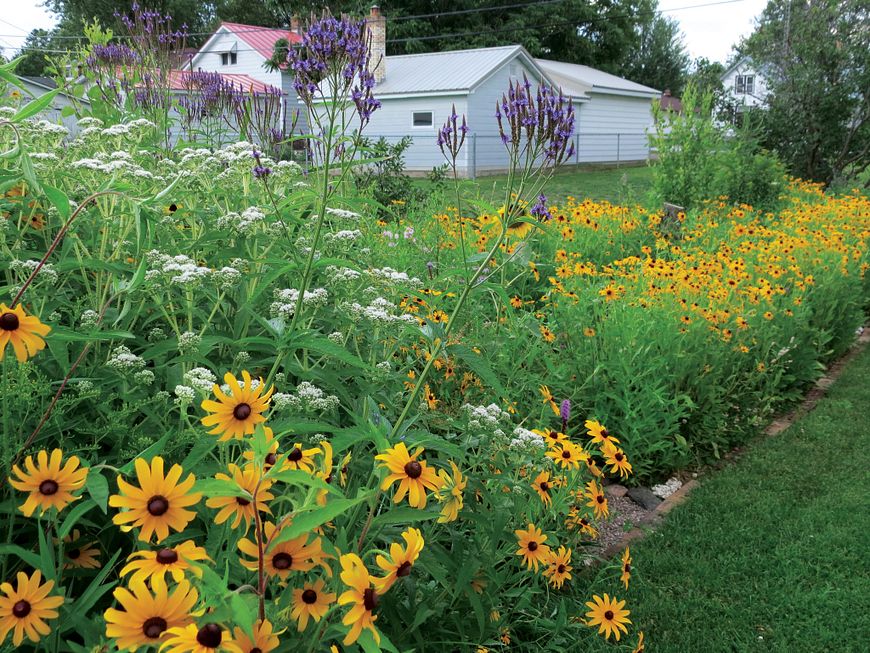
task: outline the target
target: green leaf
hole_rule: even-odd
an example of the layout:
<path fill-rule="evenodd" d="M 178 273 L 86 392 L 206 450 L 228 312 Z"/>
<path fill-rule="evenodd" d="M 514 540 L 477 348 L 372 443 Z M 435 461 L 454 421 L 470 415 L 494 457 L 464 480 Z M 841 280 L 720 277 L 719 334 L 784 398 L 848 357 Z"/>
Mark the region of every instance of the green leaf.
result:
<path fill-rule="evenodd" d="M 122 551 L 119 548 L 94 578 L 86 589 L 72 605 L 67 618 L 59 620 L 61 632 L 65 632 L 75 627 L 78 622 L 88 620 L 88 613 L 101 597 L 114 587 L 117 583 L 113 581 L 107 584 L 102 584 L 110 572 L 114 571 L 114 565 Z"/>
<path fill-rule="evenodd" d="M 372 370 L 371 366 L 360 358 L 343 347 L 343 346 L 333 342 L 322 336 L 306 335 L 295 340 L 292 344 L 298 348 L 307 349 L 336 359 L 349 365 L 363 369 Z"/>
<path fill-rule="evenodd" d="M 215 447 L 216 439 L 209 436 L 205 436 L 198 439 L 191 450 L 184 459 L 181 464 L 184 469 L 190 469 L 198 463 L 210 453 Z"/>
<path fill-rule="evenodd" d="M 64 192 L 54 187 L 53 187 L 43 183 L 42 189 L 45 194 L 58 211 L 58 212 L 65 222 L 70 218 L 71 214 L 69 199 Z"/>
<path fill-rule="evenodd" d="M 138 455 L 129 461 L 119 469 L 119 473 L 126 475 L 131 474 L 134 469 L 134 463 L 137 458 L 141 458 L 149 462 L 156 455 L 163 451 L 167 443 L 174 433 L 167 431 L 162 437 L 144 450 Z"/>
<path fill-rule="evenodd" d="M 88 475 L 86 483 L 86 487 L 89 495 L 105 514 L 107 513 L 107 502 L 109 494 L 109 487 L 108 482 L 102 474 L 95 472 L 91 470 Z"/>
<path fill-rule="evenodd" d="M 58 538 L 66 537 L 85 514 L 97 506 L 97 503 L 91 499 L 86 499 L 76 504 L 74 508 L 69 511 L 58 530 Z M 102 511 L 106 512 L 105 507 Z M 108 486 L 107 491 L 108 494 Z"/>
<path fill-rule="evenodd" d="M 224 480 L 209 478 L 197 480 L 194 489 L 195 492 L 199 492 L 208 497 L 242 497 L 252 500 L 251 494 L 242 488 L 232 480 Z"/>
<path fill-rule="evenodd" d="M 417 509 L 405 506 L 401 506 L 389 510 L 376 516 L 372 522 L 372 527 L 393 524 L 404 524 L 414 522 L 434 519 L 440 516 L 440 513 L 431 511 Z"/>
<path fill-rule="evenodd" d="M 368 499 L 373 494 L 368 494 L 352 499 L 337 499 L 329 501 L 326 506 L 316 508 L 310 511 L 294 516 L 291 524 L 282 529 L 278 535 L 273 539 L 273 545 L 290 540 L 310 532 L 333 519 L 359 503 Z"/>
<path fill-rule="evenodd" d="M 40 96 L 29 102 L 18 111 L 11 119 L 12 122 L 20 122 L 37 114 L 49 106 L 53 99 L 60 93 L 62 89 L 57 88 Z"/>
<path fill-rule="evenodd" d="M 134 339 L 137 337 L 128 331 L 120 330 L 112 330 L 94 331 L 87 333 L 79 333 L 70 329 L 58 326 L 55 326 L 52 331 L 52 337 L 57 339 L 62 342 L 91 342 L 104 341 L 118 339 Z"/>
<path fill-rule="evenodd" d="M 0 544 L 0 554 L 5 555 L 14 555 L 36 570 L 41 570 L 42 562 L 40 556 L 19 546 L 12 544 Z"/>
<path fill-rule="evenodd" d="M 447 347 L 448 351 L 456 356 L 464 362 L 467 367 L 493 389 L 497 393 L 502 396 L 506 396 L 506 393 L 500 381 L 486 360 L 469 348 L 462 345 L 456 344 Z"/>
<path fill-rule="evenodd" d="M 335 487 L 327 483 L 322 479 L 300 470 L 293 470 L 277 471 L 286 459 L 286 453 L 278 458 L 275 465 L 267 473 L 265 478 L 285 483 L 289 485 L 303 487 L 310 487 L 322 490 L 326 490 L 333 494 L 343 497 L 343 494 Z"/>
<path fill-rule="evenodd" d="M 238 625 L 253 641 L 254 637 L 253 627 L 256 617 L 256 613 L 245 599 L 244 596 L 237 593 L 233 593 L 230 598 L 230 605 L 232 609 L 235 624 Z"/>

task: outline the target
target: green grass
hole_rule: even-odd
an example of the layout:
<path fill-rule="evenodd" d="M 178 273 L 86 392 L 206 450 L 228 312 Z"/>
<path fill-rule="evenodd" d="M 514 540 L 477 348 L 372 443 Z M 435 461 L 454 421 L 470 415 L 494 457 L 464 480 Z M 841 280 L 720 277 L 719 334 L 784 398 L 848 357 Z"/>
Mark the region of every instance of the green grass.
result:
<path fill-rule="evenodd" d="M 606 200 L 616 203 L 624 203 L 643 202 L 647 193 L 652 185 L 652 168 L 646 165 L 639 166 L 622 166 L 618 168 L 573 168 L 558 172 L 551 178 L 544 190 L 552 203 L 562 203 L 569 195 L 579 199 Z M 504 175 L 481 177 L 474 180 L 462 180 L 464 190 L 473 192 L 477 191 L 484 197 L 502 198 L 507 179 Z M 423 187 L 430 185 L 429 181 L 421 179 L 413 182 Z"/>
<path fill-rule="evenodd" d="M 636 572 L 627 595 L 635 627 L 645 630 L 650 650 L 662 653 L 699 653 L 769 651 L 796 653 L 867 651 L 870 634 L 870 514 L 868 510 L 870 450 L 870 350 L 864 350 L 815 409 L 778 436 L 756 442 L 737 463 L 713 475 L 691 494 L 686 503 L 674 510 L 660 530 L 631 548 Z"/>

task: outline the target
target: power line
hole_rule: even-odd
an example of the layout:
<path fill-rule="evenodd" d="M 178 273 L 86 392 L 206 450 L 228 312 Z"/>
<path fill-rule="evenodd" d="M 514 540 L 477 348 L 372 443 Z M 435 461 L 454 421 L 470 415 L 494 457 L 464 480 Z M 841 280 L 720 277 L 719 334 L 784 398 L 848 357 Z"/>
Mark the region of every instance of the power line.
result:
<path fill-rule="evenodd" d="M 664 10 L 653 10 L 630 13 L 608 15 L 582 20 L 565 20 L 539 24 L 495 29 L 471 31 L 412 37 L 407 37 L 399 39 L 388 39 L 386 43 L 400 43 L 414 41 L 425 41 L 502 33 L 507 33 L 572 25 L 576 26 L 606 22 L 620 18 L 631 18 L 646 15 L 653 15 L 722 5 L 735 4 L 747 0 L 716 0 L 718 1 L 672 8 Z M 49 49 L 36 46 L 23 46 L 17 51 L 34 50 L 55 54 L 72 54 L 74 50 Z M 233 30 L 233 35 L 248 32 L 275 31 L 274 27 L 248 30 Z M 259 52 L 256 48 L 236 49 L 235 52 Z M 52 39 L 68 38 L 73 39 L 82 39 L 86 37 L 58 37 L 46 37 Z M 520 6 L 531 6 L 527 4 Z"/>

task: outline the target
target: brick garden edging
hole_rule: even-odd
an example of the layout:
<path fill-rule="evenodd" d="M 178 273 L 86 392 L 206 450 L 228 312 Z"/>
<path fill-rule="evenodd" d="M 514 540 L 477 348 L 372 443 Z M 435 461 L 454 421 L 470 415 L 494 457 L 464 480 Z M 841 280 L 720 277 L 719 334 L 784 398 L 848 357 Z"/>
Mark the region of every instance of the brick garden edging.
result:
<path fill-rule="evenodd" d="M 864 328 L 861 334 L 847 352 L 829 367 L 826 374 L 816 381 L 803 400 L 798 406 L 784 415 L 774 419 L 761 433 L 758 439 L 777 436 L 799 419 L 813 410 L 846 367 L 870 342 L 870 328 Z M 608 546 L 598 555 L 599 559 L 609 559 L 617 555 L 633 542 L 642 538 L 659 525 L 670 511 L 684 502 L 691 491 L 700 486 L 698 478 L 693 478 L 668 497 L 634 527 L 623 535 L 619 541 Z M 732 461 L 740 456 L 731 456 Z"/>

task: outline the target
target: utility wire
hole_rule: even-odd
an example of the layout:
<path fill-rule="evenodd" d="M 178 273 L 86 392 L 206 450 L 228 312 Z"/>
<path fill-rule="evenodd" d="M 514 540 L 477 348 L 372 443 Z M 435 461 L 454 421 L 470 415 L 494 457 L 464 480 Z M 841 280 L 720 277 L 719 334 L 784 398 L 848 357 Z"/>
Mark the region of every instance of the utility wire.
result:
<path fill-rule="evenodd" d="M 386 43 L 400 43 L 412 41 L 423 41 L 458 38 L 463 37 L 551 28 L 572 25 L 576 26 L 606 22 L 621 18 L 628 18 L 666 13 L 744 2 L 747 0 L 717 0 L 717 1 L 662 10 L 641 11 L 632 13 L 614 14 L 582 20 L 565 20 L 539 24 L 486 30 L 471 31 L 412 37 L 407 37 L 399 39 L 388 39 Z M 22 52 L 26 50 L 38 50 L 45 53 L 62 54 L 71 54 L 75 50 L 48 49 L 35 46 L 22 46 L 18 52 Z M 233 30 L 233 34 L 252 32 L 275 31 L 276 28 L 264 28 L 253 30 Z M 253 48 L 243 49 L 236 49 L 235 52 L 260 52 Z M 48 36 L 50 40 L 63 38 L 82 39 L 86 37 L 52 37 Z"/>

